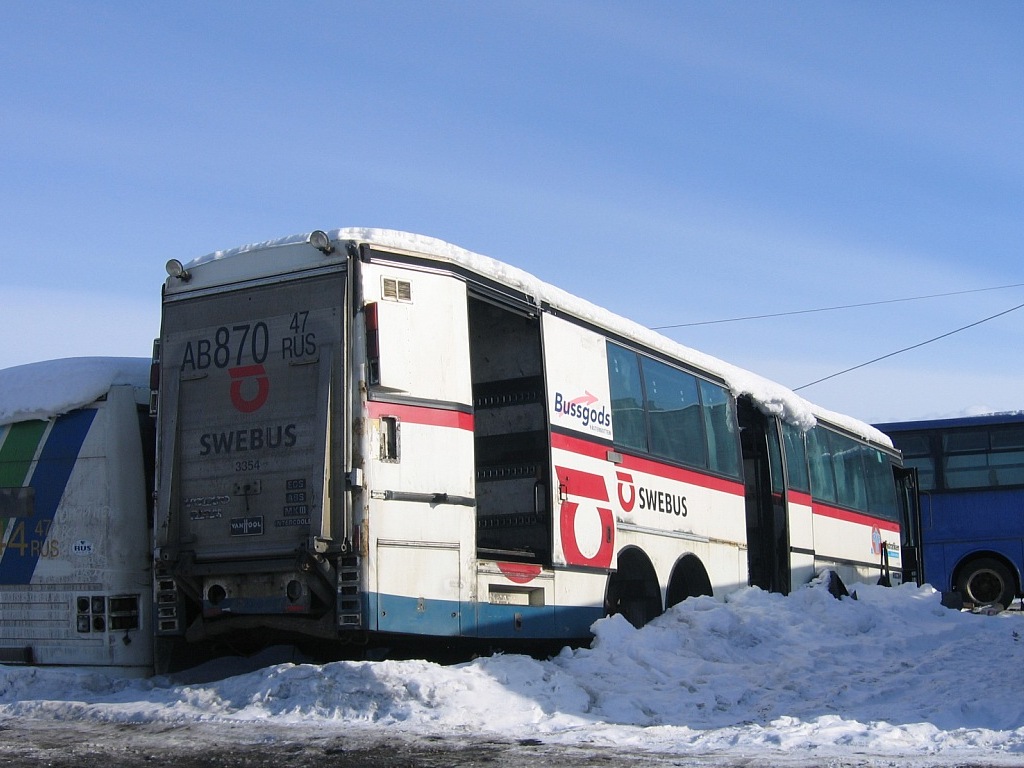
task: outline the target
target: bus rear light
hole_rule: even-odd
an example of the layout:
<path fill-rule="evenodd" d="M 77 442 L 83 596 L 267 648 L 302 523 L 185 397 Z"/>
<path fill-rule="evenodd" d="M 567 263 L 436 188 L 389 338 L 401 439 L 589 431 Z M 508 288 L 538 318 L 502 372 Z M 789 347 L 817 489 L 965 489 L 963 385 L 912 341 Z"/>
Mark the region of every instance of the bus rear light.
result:
<path fill-rule="evenodd" d="M 378 307 L 375 302 L 366 304 L 364 311 L 364 318 L 366 329 L 366 341 L 367 373 L 368 383 L 372 385 L 380 383 L 379 358 L 380 360 L 378 324 Z"/>
<path fill-rule="evenodd" d="M 378 306 L 376 302 L 367 303 L 364 309 L 364 318 L 366 327 L 368 331 L 377 331 L 379 326 Z"/>

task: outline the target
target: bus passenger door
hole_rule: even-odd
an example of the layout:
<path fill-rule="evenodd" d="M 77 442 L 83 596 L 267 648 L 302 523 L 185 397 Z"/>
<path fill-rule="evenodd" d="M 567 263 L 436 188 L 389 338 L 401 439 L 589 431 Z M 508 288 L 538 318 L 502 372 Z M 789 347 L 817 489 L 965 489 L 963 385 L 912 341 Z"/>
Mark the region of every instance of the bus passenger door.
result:
<path fill-rule="evenodd" d="M 901 518 L 901 556 L 903 567 L 902 579 L 904 583 L 912 581 L 919 586 L 924 583 L 923 564 L 923 553 L 921 543 L 921 512 L 917 471 L 914 467 L 893 467 L 895 477 Z"/>
<path fill-rule="evenodd" d="M 780 444 L 777 422 L 764 416 L 748 399 L 742 398 L 738 403 L 744 473 L 748 556 L 748 583 L 768 591 L 788 594 L 791 588 L 789 553 L 789 539 Z"/>

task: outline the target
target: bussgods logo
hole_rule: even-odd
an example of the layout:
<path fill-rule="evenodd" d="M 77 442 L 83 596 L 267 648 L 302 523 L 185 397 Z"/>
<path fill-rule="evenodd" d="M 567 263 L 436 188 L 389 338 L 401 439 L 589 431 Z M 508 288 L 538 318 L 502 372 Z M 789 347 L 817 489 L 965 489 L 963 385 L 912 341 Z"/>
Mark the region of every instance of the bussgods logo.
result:
<path fill-rule="evenodd" d="M 580 421 L 585 428 L 594 425 L 602 427 L 611 427 L 611 415 L 606 406 L 601 406 L 600 410 L 592 406 L 598 401 L 597 397 L 586 391 L 584 395 L 570 400 L 561 393 L 557 391 L 555 395 L 554 408 L 555 412 Z"/>

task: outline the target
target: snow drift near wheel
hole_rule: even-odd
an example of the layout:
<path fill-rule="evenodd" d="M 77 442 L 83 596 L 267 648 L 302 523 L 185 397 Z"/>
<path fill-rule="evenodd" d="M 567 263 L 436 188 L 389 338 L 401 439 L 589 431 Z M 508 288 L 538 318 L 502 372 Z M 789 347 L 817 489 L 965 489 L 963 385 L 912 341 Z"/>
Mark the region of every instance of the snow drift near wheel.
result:
<path fill-rule="evenodd" d="M 993 558 L 983 557 L 970 562 L 964 566 L 957 579 L 957 590 L 965 601 L 980 605 L 999 603 L 1005 608 L 1009 606 L 1016 594 L 1016 583 L 1009 569 L 1001 562 Z"/>

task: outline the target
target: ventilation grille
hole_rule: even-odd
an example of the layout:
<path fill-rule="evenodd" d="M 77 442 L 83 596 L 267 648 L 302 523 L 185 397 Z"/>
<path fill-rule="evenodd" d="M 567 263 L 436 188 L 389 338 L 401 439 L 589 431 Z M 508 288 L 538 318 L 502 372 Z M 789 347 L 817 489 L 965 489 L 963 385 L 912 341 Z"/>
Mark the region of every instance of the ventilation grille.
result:
<path fill-rule="evenodd" d="M 382 295 L 385 300 L 408 302 L 412 302 L 411 289 L 411 283 L 407 281 L 384 277 L 383 280 L 383 288 Z"/>

